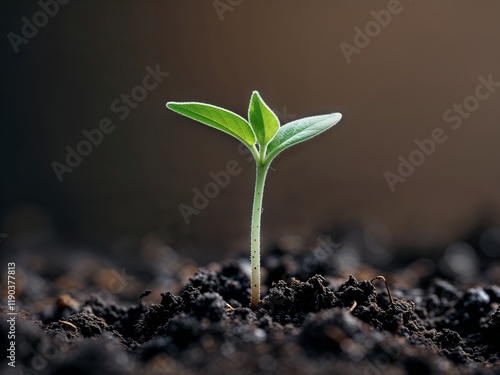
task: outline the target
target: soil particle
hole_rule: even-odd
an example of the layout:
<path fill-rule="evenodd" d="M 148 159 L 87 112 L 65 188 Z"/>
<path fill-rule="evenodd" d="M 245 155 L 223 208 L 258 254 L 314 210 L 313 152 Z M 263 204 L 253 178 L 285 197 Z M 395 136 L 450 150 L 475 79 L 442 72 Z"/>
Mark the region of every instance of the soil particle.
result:
<path fill-rule="evenodd" d="M 124 352 L 121 345 L 110 336 L 104 335 L 93 341 L 84 341 L 75 349 L 67 354 L 59 356 L 52 364 L 53 368 L 51 373 L 55 375 L 65 375 L 69 374 L 76 375 L 108 374 L 113 375 L 132 374 L 131 370 L 133 365 L 132 359 Z"/>
<path fill-rule="evenodd" d="M 105 322 L 102 318 L 97 317 L 96 315 L 83 313 L 78 313 L 68 317 L 67 321 L 77 328 L 83 337 L 85 338 L 97 336 L 101 334 L 106 331 L 110 332 L 111 330 L 109 326 Z"/>
<path fill-rule="evenodd" d="M 110 297 L 104 297 L 101 295 L 94 295 L 83 303 L 83 311 L 88 311 L 101 319 L 113 329 L 117 331 L 126 337 L 132 336 L 134 325 L 139 318 L 146 310 L 142 303 L 140 303 L 128 307 L 120 304 Z"/>
<path fill-rule="evenodd" d="M 347 308 L 351 306 L 355 300 L 359 308 L 369 306 L 376 302 L 376 296 L 375 287 L 372 283 L 368 281 L 364 281 L 358 282 L 353 275 L 349 275 L 349 277 L 347 281 L 343 283 L 335 293 L 340 302 L 340 306 Z"/>
<path fill-rule="evenodd" d="M 190 308 L 193 316 L 200 320 L 205 318 L 213 322 L 217 322 L 222 320 L 227 316 L 226 311 L 226 303 L 220 295 L 212 292 L 208 292 L 201 295 L 190 305 Z"/>
<path fill-rule="evenodd" d="M 335 306 L 337 299 L 332 291 L 327 287 L 328 283 L 322 276 L 316 275 L 305 282 L 301 282 L 296 279 L 292 279 L 288 284 L 282 280 L 274 284 L 270 290 L 268 295 L 262 300 L 261 305 L 263 309 L 262 314 L 270 314 L 275 321 L 283 325 L 291 323 L 297 326 L 301 324 L 307 313 L 317 311 Z"/>
<path fill-rule="evenodd" d="M 158 302 L 147 304 L 142 300 L 149 292 L 137 293 L 136 302 L 125 300 L 118 295 L 80 291 L 69 294 L 54 287 L 54 297 L 36 300 L 49 301 L 49 305 L 37 310 L 28 293 L 18 314 L 16 337 L 18 344 L 16 355 L 24 373 L 45 375 L 62 374 L 187 374 L 227 375 L 249 374 L 379 374 L 392 375 L 443 374 L 490 375 L 499 373 L 500 333 L 500 288 L 495 285 L 462 286 L 443 279 L 415 280 L 415 285 L 400 286 L 396 277 L 388 275 L 393 298 L 392 303 L 381 281 L 358 280 L 352 275 L 342 278 L 335 276 L 336 268 L 332 267 L 323 275 L 307 273 L 313 269 L 323 269 L 322 260 L 328 257 L 309 254 L 307 267 L 301 264 L 305 255 L 274 252 L 263 264 L 272 264 L 269 281 L 284 271 L 264 294 L 258 309 L 249 308 L 250 284 L 248 276 L 236 261 L 209 268 L 200 268 L 186 283 L 175 288 L 176 292 L 162 291 Z M 9 345 L 7 317 L 4 307 L 0 323 L 1 349 L 7 351 Z M 16 372 L 5 366 L 8 375 Z"/>
<path fill-rule="evenodd" d="M 336 308 L 309 315 L 303 323 L 299 337 L 299 342 L 307 354 L 311 356 L 325 355 L 329 356 L 336 355 L 341 355 L 353 360 L 358 360 L 373 352 L 375 346 L 381 342 L 383 338 L 382 334 L 377 332 L 375 335 L 368 335 L 369 330 L 367 327 L 363 327 L 364 323 L 345 310 Z"/>
<path fill-rule="evenodd" d="M 238 263 L 231 262 L 224 265 L 219 273 L 212 270 L 202 269 L 191 278 L 186 286 L 185 290 L 192 291 L 191 288 L 198 289 L 200 293 L 212 292 L 220 294 L 224 300 L 234 307 L 248 306 L 250 299 L 250 281 L 247 275 L 241 269 Z"/>

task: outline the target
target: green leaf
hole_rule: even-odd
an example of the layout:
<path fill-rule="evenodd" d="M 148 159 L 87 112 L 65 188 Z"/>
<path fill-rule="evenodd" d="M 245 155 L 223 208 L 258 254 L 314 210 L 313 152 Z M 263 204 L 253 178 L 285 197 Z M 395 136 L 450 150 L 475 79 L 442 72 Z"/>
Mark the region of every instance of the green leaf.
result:
<path fill-rule="evenodd" d="M 262 99 L 260 95 L 257 91 L 254 91 L 251 98 L 249 109 L 249 121 L 261 148 L 264 148 L 275 136 L 280 126 L 279 120 L 275 114 Z"/>
<path fill-rule="evenodd" d="M 222 108 L 204 103 L 194 102 L 168 102 L 166 107 L 172 110 L 187 117 L 198 121 L 202 123 L 220 130 L 238 139 L 245 144 L 250 147 L 254 145 L 256 141 L 255 135 L 249 123 L 242 117 L 232 112 Z"/>
<path fill-rule="evenodd" d="M 273 140 L 269 144 L 267 149 L 268 153 L 266 159 L 270 161 L 276 157 L 279 153 L 288 148 L 299 143 L 310 139 L 332 127 L 339 122 L 342 117 L 341 113 L 334 113 L 332 114 L 322 115 L 304 118 L 290 122 L 280 128 Z"/>

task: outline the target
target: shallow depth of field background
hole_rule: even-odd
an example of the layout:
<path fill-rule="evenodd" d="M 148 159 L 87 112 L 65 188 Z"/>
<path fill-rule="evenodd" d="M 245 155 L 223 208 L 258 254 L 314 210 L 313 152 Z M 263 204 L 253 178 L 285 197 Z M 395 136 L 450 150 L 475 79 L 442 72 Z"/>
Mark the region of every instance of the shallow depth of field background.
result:
<path fill-rule="evenodd" d="M 276 161 L 268 179 L 264 205 L 263 232 L 265 247 L 287 234 L 310 238 L 341 223 L 357 223 L 382 234 L 392 248 L 411 246 L 426 251 L 446 245 L 481 223 L 496 224 L 500 217 L 500 90 L 492 92 L 455 132 L 443 120 L 443 113 L 475 92 L 479 75 L 500 81 L 500 3 L 496 1 L 400 1 L 401 13 L 393 15 L 391 21 L 348 63 L 339 46 L 342 42 L 354 45 L 355 27 L 363 28 L 374 18 L 370 12 L 386 9 L 388 1 L 336 1 L 244 0 L 220 17 L 211 1 L 72 1 L 60 7 L 59 13 L 15 54 L 6 35 L 10 32 L 21 34 L 22 16 L 31 19 L 40 8 L 35 1 L 10 1 L 2 6 L 2 108 L 1 143 L 2 181 L 0 230 L 15 249 L 51 241 L 107 247 L 136 241 L 149 232 L 161 233 L 178 249 L 211 260 L 247 248 L 255 168 L 238 151 L 237 140 L 168 111 L 166 101 L 204 101 L 228 108 L 245 116 L 251 91 L 256 89 L 284 120 L 336 111 L 345 115 L 340 124 L 320 137 L 286 151 Z M 383 174 L 397 171 L 399 154 L 406 158 L 416 147 L 413 140 L 428 138 L 436 127 L 444 128 L 449 138 L 405 181 L 391 193 Z M 202 189 L 210 179 L 209 172 L 223 170 L 229 160 L 236 160 L 243 170 L 187 225 L 178 209 L 179 203 L 192 204 L 193 188 Z M 96 128 L 103 117 L 111 118 L 116 127 L 60 184 L 50 163 L 65 161 L 67 144 L 74 148 L 84 138 L 81 131 Z M 158 65 L 170 75 L 121 121 L 109 106 L 142 82 L 148 66 Z"/>

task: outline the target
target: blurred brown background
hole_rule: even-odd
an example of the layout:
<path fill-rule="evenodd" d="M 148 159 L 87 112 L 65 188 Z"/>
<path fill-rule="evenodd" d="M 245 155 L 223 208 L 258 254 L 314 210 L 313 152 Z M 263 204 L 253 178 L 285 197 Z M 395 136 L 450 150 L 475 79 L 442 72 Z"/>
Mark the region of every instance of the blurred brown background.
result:
<path fill-rule="evenodd" d="M 338 111 L 345 116 L 339 125 L 320 137 L 286 151 L 274 164 L 267 183 L 263 229 L 266 245 L 289 233 L 309 237 L 351 218 L 383 228 L 392 235 L 392 244 L 426 247 L 449 243 L 482 220 L 498 221 L 500 214 L 500 105 L 500 91 L 491 93 L 455 132 L 442 118 L 445 111 L 474 93 L 480 75 L 500 82 L 500 3 L 496 1 L 402 1 L 388 23 L 348 63 L 339 46 L 343 42 L 354 45 L 355 26 L 363 30 L 374 18 L 372 11 L 380 12 L 394 2 L 257 0 L 229 1 L 73 1 L 61 7 L 27 44 L 21 44 L 16 55 L 7 33 L 21 34 L 22 16 L 30 20 L 41 8 L 34 0 L 4 3 L 2 69 L 2 233 L 8 233 L 10 241 L 43 238 L 49 234 L 75 242 L 108 245 L 154 231 L 163 232 L 179 250 L 196 247 L 230 252 L 246 248 L 254 179 L 254 167 L 238 151 L 238 141 L 166 110 L 165 101 L 204 101 L 228 108 L 245 116 L 251 91 L 256 89 L 286 122 L 293 118 Z M 194 188 L 202 189 L 210 181 L 209 172 L 223 170 L 229 160 L 238 160 L 243 171 L 187 225 L 178 210 L 179 203 L 191 204 Z M 384 177 L 384 171 L 397 172 L 399 154 L 406 158 L 416 147 L 413 140 L 428 138 L 436 127 L 444 128 L 449 138 L 392 193 Z M 67 145 L 75 148 L 84 137 L 81 131 L 97 128 L 102 118 L 110 118 L 116 127 L 60 184 L 50 163 L 65 161 Z M 123 121 L 109 106 L 143 82 L 147 65 L 170 74 Z"/>

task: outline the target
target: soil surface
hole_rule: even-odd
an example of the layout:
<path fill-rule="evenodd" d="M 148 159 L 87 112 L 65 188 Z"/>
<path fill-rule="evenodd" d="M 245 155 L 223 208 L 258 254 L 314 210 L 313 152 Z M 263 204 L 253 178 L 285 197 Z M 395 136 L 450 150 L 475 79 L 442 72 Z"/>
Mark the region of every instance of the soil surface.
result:
<path fill-rule="evenodd" d="M 263 258 L 263 294 L 259 309 L 249 309 L 250 286 L 248 260 L 241 258 L 200 268 L 191 260 L 179 255 L 157 238 L 150 238 L 142 242 L 136 259 L 106 258 L 95 253 L 42 249 L 15 257 L 16 279 L 16 368 L 10 368 L 4 354 L 0 363 L 2 374 L 319 374 L 500 374 L 500 289 L 497 285 L 500 266 L 490 258 L 482 256 L 474 243 L 460 243 L 475 252 L 454 251 L 462 258 L 462 269 L 458 274 L 456 260 L 449 253 L 438 260 L 422 259 L 401 263 L 391 260 L 392 273 L 365 265 L 363 251 L 347 252 L 348 245 L 323 240 L 305 245 L 293 237 L 278 245 Z M 0 340 L 2 354 L 9 351 L 6 292 L 2 297 Z M 389 283 L 392 302 L 382 279 L 372 278 L 383 274 Z M 475 269 L 465 269 L 473 263 Z"/>

